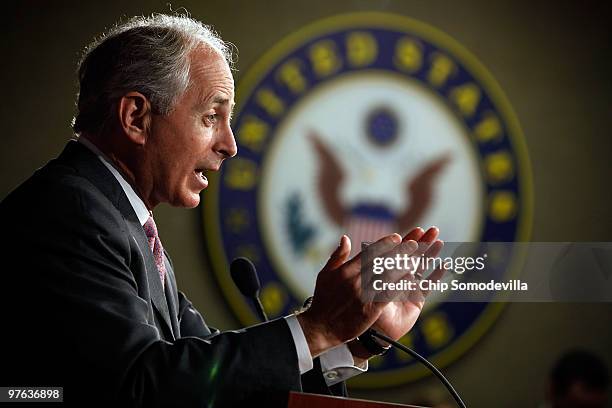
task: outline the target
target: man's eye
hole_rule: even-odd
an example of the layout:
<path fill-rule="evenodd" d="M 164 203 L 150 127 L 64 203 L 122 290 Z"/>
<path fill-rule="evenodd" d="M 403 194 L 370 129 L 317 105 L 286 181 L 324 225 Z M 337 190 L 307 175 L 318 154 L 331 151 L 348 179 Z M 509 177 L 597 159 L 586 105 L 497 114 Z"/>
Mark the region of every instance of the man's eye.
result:
<path fill-rule="evenodd" d="M 207 122 L 214 123 L 217 121 L 218 115 L 216 114 L 210 114 L 205 117 Z"/>

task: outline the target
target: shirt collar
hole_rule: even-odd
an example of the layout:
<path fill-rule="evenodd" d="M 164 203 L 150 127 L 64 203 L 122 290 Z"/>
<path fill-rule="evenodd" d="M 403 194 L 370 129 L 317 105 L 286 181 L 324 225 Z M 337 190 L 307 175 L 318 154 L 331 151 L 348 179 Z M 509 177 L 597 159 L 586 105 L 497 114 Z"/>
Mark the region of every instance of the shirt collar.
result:
<path fill-rule="evenodd" d="M 85 138 L 79 137 L 77 141 L 93 152 L 109 170 L 117 180 L 121 186 L 134 210 L 141 225 L 144 225 L 148 219 L 152 214 L 147 208 L 142 200 L 121 174 L 119 170 L 112 164 L 111 160 L 104 155 L 92 142 Z"/>

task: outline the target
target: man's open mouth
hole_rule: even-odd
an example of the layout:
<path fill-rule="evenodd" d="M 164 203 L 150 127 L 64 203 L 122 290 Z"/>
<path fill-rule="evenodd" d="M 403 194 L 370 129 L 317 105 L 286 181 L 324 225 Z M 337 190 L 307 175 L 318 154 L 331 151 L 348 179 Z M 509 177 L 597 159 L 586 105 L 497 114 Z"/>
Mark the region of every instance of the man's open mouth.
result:
<path fill-rule="evenodd" d="M 196 175 L 200 177 L 203 180 L 207 181 L 207 179 L 205 175 L 204 174 L 205 169 L 195 169 L 195 171 Z"/>

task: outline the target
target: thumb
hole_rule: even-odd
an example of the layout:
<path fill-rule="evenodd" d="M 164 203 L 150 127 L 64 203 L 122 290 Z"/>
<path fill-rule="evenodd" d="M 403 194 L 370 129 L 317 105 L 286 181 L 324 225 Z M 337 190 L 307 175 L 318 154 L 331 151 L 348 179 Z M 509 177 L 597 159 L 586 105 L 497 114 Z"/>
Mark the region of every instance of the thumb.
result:
<path fill-rule="evenodd" d="M 324 268 L 324 270 L 331 270 L 335 269 L 339 267 L 347 261 L 351 252 L 351 243 L 350 239 L 347 235 L 343 235 L 340 240 L 339 246 L 334 250 Z"/>

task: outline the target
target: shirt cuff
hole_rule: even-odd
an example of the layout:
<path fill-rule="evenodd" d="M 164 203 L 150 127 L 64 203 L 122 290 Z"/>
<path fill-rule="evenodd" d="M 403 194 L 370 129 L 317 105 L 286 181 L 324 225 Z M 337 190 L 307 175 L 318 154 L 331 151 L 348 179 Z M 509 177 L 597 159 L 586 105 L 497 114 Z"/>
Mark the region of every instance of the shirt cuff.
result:
<path fill-rule="evenodd" d="M 323 374 L 327 385 L 330 386 L 349 379 L 368 370 L 368 361 L 366 360 L 362 367 L 356 366 L 351 352 L 346 344 L 342 344 L 329 350 L 320 356 L 320 361 Z"/>
<path fill-rule="evenodd" d="M 351 352 L 346 344 L 341 344 L 331 349 L 319 356 L 323 375 L 328 386 L 330 386 L 349 379 L 368 370 L 368 361 L 362 367 L 356 366 Z M 313 362 L 307 342 L 302 329 L 295 315 L 290 315 L 285 317 L 293 338 L 298 358 L 298 363 L 301 375 L 313 368 Z"/>
<path fill-rule="evenodd" d="M 288 325 L 292 335 L 297 353 L 300 373 L 301 375 L 313 368 L 313 362 L 306 338 L 296 316 L 292 314 L 293 315 L 286 316 L 285 319 Z"/>

